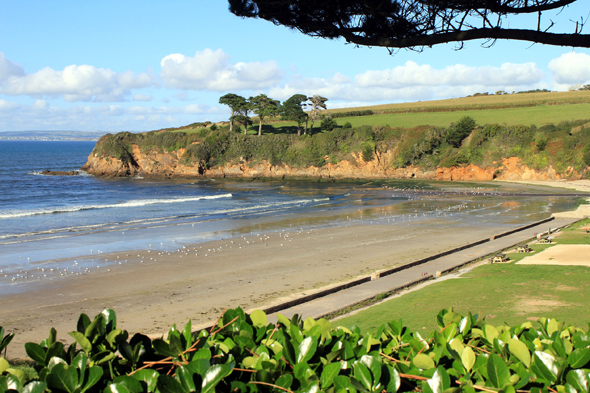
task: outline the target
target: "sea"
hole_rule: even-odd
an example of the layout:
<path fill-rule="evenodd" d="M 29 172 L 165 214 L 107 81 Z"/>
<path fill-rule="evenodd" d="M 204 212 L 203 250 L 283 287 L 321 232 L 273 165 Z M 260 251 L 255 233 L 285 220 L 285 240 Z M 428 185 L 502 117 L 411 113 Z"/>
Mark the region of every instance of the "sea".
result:
<path fill-rule="evenodd" d="M 449 183 L 409 180 L 325 182 L 319 181 L 196 179 L 104 178 L 91 176 L 81 171 L 78 176 L 50 176 L 40 174 L 45 170 L 61 171 L 80 170 L 96 142 L 0 141 L 0 294 L 26 290 L 27 285 L 21 285 L 29 271 L 56 269 L 76 263 L 90 263 L 95 256 L 117 251 L 145 250 L 151 248 L 172 250 L 182 245 L 265 232 L 347 225 L 376 224 L 399 225 L 427 225 L 430 219 L 447 219 L 450 226 L 479 224 L 497 227 L 499 231 L 549 217 L 552 212 L 575 209 L 580 202 L 580 197 L 548 194 L 517 185 L 501 185 L 497 183 Z"/>

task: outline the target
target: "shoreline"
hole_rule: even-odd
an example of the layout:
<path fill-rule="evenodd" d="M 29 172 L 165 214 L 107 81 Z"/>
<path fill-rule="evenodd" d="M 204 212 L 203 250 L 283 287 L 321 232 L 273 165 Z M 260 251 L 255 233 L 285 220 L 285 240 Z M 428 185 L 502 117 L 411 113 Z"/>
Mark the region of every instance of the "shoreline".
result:
<path fill-rule="evenodd" d="M 0 316 L 4 329 L 17 333 L 10 350 L 9 357 L 24 357 L 23 344 L 30 341 L 37 342 L 45 338 L 50 328 L 55 327 L 60 339 L 68 339 L 67 332 L 75 329 L 75 324 L 80 313 L 87 313 L 91 318 L 106 308 L 113 308 L 117 313 L 120 327 L 130 331 L 159 335 L 164 333 L 174 324 L 184 324 L 191 318 L 194 326 L 207 323 L 217 318 L 225 308 L 241 307 L 250 310 L 278 303 L 290 298 L 302 296 L 331 285 L 336 285 L 381 269 L 397 266 L 495 234 L 499 228 L 491 227 L 461 226 L 448 232 L 448 220 L 435 220 L 421 225 L 415 222 L 387 225 L 380 224 L 344 226 L 314 230 L 271 232 L 195 244 L 172 252 L 138 251 L 124 264 L 116 265 L 95 274 L 78 276 L 73 279 L 64 279 L 41 285 L 33 291 L 2 296 L 3 307 Z M 118 259 L 115 253 L 100 255 L 106 259 Z"/>

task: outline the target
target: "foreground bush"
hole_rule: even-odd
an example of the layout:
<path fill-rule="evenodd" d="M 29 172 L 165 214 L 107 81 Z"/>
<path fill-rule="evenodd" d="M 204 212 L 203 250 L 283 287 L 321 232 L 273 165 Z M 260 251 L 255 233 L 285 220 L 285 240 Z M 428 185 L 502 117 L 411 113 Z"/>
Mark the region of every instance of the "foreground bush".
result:
<path fill-rule="evenodd" d="M 529 322 L 516 326 L 491 326 L 476 315 L 463 316 L 445 309 L 436 316 L 439 329 L 427 335 L 411 331 L 399 321 L 393 321 L 374 332 L 363 334 L 357 329 L 333 328 L 326 319 L 302 321 L 297 315 L 290 320 L 280 315 L 278 325 L 268 324 L 265 313 L 257 310 L 248 316 L 240 308 L 227 311 L 210 330 L 191 332 L 190 322 L 180 331 L 173 325 L 166 338 L 150 340 L 146 335 L 136 334 L 130 338 L 127 332 L 117 328 L 115 312 L 106 309 L 91 321 L 85 314 L 81 314 L 75 331 L 69 333 L 76 342 L 67 347 L 58 340 L 54 328 L 47 339 L 38 344 L 26 343 L 26 352 L 36 364 L 39 380 L 26 381 L 23 373 L 11 368 L 4 359 L 0 359 L 0 392 L 141 392 L 379 392 L 411 391 L 429 393 L 480 392 L 545 392 L 576 393 L 589 391 L 590 339 L 587 331 L 568 326 L 553 319 L 540 319 L 535 326 Z"/>

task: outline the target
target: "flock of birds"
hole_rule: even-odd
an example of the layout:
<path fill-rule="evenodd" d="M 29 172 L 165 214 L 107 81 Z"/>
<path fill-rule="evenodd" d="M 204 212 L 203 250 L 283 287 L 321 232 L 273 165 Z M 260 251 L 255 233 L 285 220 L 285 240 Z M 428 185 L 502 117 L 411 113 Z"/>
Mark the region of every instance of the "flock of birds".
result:
<path fill-rule="evenodd" d="M 0 270 L 0 279 L 6 279 L 13 283 L 34 281 L 84 275 L 102 271 L 111 272 L 112 267 L 130 262 L 137 262 L 142 263 L 150 261 L 157 262 L 158 258 L 175 256 L 196 258 L 207 257 L 233 247 L 243 249 L 257 241 L 262 242 L 267 246 L 271 236 L 278 234 L 280 241 L 279 246 L 283 247 L 286 242 L 294 241 L 294 235 L 306 234 L 310 238 L 314 235 L 313 230 L 301 228 L 291 233 L 284 229 L 273 233 L 259 234 L 250 233 L 248 238 L 244 236 L 226 240 L 227 244 L 213 248 L 201 245 L 179 246 L 172 240 L 173 247 L 165 251 L 164 242 L 160 242 L 160 249 L 154 249 L 150 243 L 147 250 L 134 255 L 127 253 L 121 255 L 109 254 L 108 258 L 102 257 L 103 251 L 90 249 L 90 257 L 75 259 L 70 266 L 57 265 L 53 268 L 47 266 L 9 271 Z M 401 214 L 384 207 L 373 209 L 371 213 L 371 221 L 364 217 L 365 212 L 360 209 L 354 214 L 346 216 L 347 226 L 357 221 L 372 224 L 398 223 L 429 216 L 451 216 L 457 212 L 470 209 L 476 209 L 486 206 L 481 204 L 474 204 L 470 205 L 463 203 L 455 204 L 444 207 L 432 204 L 427 208 L 425 202 L 420 212 L 416 209 L 412 212 L 407 211 Z M 414 188 L 395 188 L 384 186 L 387 191 L 393 191 L 393 196 L 402 195 L 411 199 L 418 199 L 420 195 L 425 196 L 430 195 L 497 196 L 502 194 L 488 190 L 478 188 L 469 190 L 445 191 L 429 190 Z M 27 266 L 30 266 L 30 258 L 27 258 Z"/>

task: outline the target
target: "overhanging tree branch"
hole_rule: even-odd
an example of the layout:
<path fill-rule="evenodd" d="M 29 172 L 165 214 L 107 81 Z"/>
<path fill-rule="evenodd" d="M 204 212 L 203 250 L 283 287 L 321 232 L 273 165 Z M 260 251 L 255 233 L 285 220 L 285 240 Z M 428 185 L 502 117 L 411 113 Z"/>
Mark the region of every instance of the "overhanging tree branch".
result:
<path fill-rule="evenodd" d="M 550 16 L 542 19 L 550 21 L 542 26 L 541 19 L 548 11 L 556 14 L 573 3 L 587 0 L 325 0 L 228 0 L 230 11 L 238 16 L 259 18 L 300 31 L 308 36 L 332 39 L 341 38 L 358 45 L 413 49 L 451 42 L 461 42 L 478 39 L 493 40 L 504 39 L 525 41 L 550 45 L 590 48 L 590 35 L 581 34 L 585 21 L 581 15 L 578 22 L 571 21 L 571 32 L 555 31 L 549 32 L 554 26 Z M 512 28 L 503 28 L 503 21 L 517 15 L 534 15 L 537 21 L 529 27 L 516 25 Z"/>
<path fill-rule="evenodd" d="M 399 39 L 381 38 L 368 38 L 346 33 L 342 35 L 348 42 L 364 46 L 380 46 L 392 48 L 407 48 L 425 46 L 429 47 L 438 44 L 452 42 L 460 42 L 479 39 L 496 39 L 519 40 L 550 45 L 576 47 L 590 47 L 590 35 L 582 34 L 559 34 L 530 30 L 513 29 L 491 28 L 483 28 L 460 31 L 456 31 L 429 35 L 424 35 Z"/>

